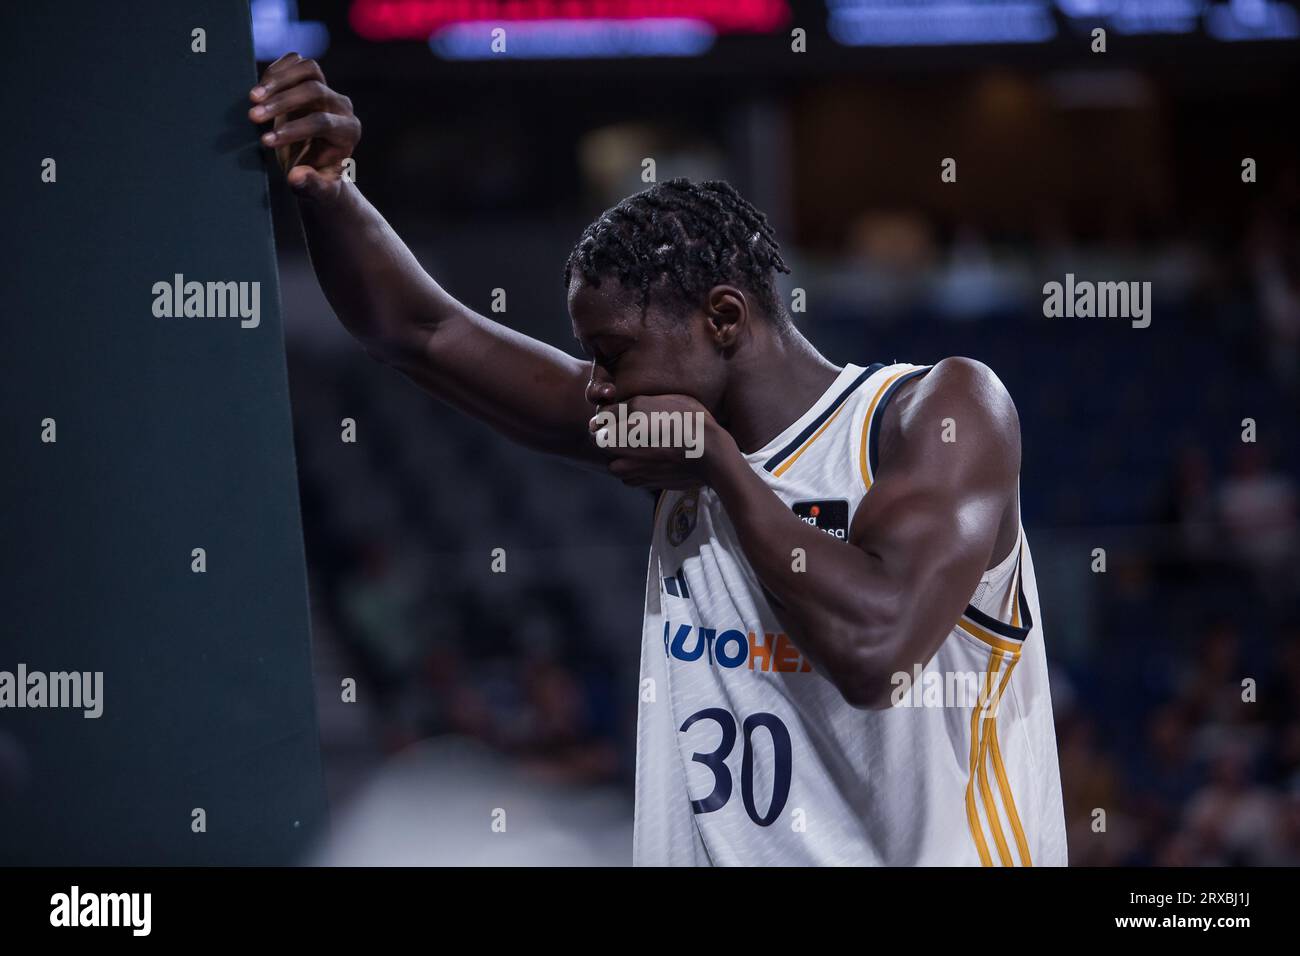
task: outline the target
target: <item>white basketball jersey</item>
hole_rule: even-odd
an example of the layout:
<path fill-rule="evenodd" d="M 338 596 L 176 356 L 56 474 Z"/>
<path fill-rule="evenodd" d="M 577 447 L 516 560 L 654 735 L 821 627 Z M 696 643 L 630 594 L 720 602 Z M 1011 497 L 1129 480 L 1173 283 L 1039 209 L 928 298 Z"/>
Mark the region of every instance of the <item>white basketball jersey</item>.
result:
<path fill-rule="evenodd" d="M 1041 617 L 1030 551 L 1022 527 L 1015 547 L 982 578 L 960 620 L 894 706 L 883 710 L 854 709 L 809 663 L 785 633 L 738 542 L 733 526 L 714 492 L 706 487 L 696 492 L 663 492 L 656 509 L 644 622 L 637 749 L 634 862 L 639 865 L 1063 865 L 1067 862 L 1064 818 Z M 882 411 L 900 384 L 929 370 L 926 366 L 848 366 L 813 406 L 765 447 L 745 457 L 772 490 L 805 521 L 846 541 L 849 522 L 873 481 Z"/>

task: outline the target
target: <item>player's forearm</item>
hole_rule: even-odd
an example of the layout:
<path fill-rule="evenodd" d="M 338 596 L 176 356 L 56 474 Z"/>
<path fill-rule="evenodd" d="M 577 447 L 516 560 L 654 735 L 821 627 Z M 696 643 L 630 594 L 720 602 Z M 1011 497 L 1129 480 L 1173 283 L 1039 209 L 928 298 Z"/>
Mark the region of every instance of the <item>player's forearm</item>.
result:
<path fill-rule="evenodd" d="M 311 261 L 325 295 L 343 325 L 374 356 L 394 363 L 420 349 L 428 333 L 464 308 L 436 284 L 384 218 L 351 183 L 344 182 L 336 198 L 320 201 L 310 199 L 299 204 Z"/>
<path fill-rule="evenodd" d="M 841 542 L 798 519 L 738 454 L 724 455 L 710 465 L 710 485 L 719 496 L 738 535 L 743 552 L 763 585 L 778 602 L 777 613 L 796 645 L 854 706 L 879 706 L 886 698 L 895 666 L 893 637 L 899 633 L 904 604 L 902 588 L 892 585 L 879 560 L 860 549 Z"/>
<path fill-rule="evenodd" d="M 391 227 L 351 184 L 345 183 L 337 198 L 322 202 L 304 201 L 301 208 L 313 265 L 327 298 L 342 322 L 371 355 L 403 373 L 424 390 L 530 448 L 594 464 L 604 464 L 585 427 L 593 410 L 583 395 L 588 375 L 583 363 L 557 349 L 473 312 L 446 293 L 423 269 Z"/>

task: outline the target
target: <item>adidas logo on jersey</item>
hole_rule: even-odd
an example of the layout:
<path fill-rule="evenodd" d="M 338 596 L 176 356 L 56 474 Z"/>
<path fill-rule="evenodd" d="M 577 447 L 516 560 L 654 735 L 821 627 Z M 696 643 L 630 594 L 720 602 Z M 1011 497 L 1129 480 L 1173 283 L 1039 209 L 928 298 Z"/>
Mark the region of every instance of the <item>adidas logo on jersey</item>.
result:
<path fill-rule="evenodd" d="M 846 541 L 849 522 L 847 499 L 802 501 L 792 504 L 792 511 L 805 522 L 842 541 Z"/>

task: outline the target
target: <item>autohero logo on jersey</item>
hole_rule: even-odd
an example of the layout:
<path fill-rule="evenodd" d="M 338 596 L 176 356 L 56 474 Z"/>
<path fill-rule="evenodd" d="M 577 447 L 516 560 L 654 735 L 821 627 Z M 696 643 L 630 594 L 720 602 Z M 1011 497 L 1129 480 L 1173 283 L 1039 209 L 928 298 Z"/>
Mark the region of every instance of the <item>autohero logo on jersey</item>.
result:
<path fill-rule="evenodd" d="M 793 513 L 806 523 L 823 531 L 841 541 L 846 541 L 849 523 L 848 504 L 847 498 L 834 500 L 820 500 L 795 502 L 792 506 Z"/>
<path fill-rule="evenodd" d="M 755 631 L 745 631 L 735 628 L 721 630 L 689 624 L 674 625 L 666 619 L 664 626 L 664 647 L 666 656 L 684 662 L 706 661 L 710 666 L 732 669 L 748 666 L 748 670 L 765 673 L 810 673 L 813 669 L 808 660 L 804 658 L 785 633 L 764 633 L 761 639 Z"/>

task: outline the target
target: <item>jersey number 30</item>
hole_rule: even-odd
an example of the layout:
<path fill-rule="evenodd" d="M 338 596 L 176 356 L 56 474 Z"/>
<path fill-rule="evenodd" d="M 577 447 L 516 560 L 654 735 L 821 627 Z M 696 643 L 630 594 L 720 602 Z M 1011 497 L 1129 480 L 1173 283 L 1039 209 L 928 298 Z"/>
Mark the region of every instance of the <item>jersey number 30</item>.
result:
<path fill-rule="evenodd" d="M 742 724 L 743 744 L 741 775 L 741 793 L 746 812 L 755 823 L 765 827 L 771 825 L 780 815 L 789 796 L 792 772 L 792 750 L 789 732 L 781 720 L 771 713 L 755 713 L 746 718 Z M 707 708 L 690 716 L 679 729 L 683 733 L 700 720 L 711 720 L 719 724 L 722 731 L 721 741 L 714 751 L 707 753 L 694 752 L 692 759 L 708 768 L 714 776 L 714 789 L 705 798 L 690 801 L 695 813 L 707 813 L 715 811 L 726 805 L 732 795 L 733 783 L 731 772 L 725 761 L 733 750 L 737 735 L 736 719 L 729 711 L 718 708 Z M 766 813 L 758 814 L 754 798 L 754 752 L 752 741 L 754 730 L 759 727 L 766 728 L 771 738 L 775 763 L 773 775 L 773 789 Z"/>

